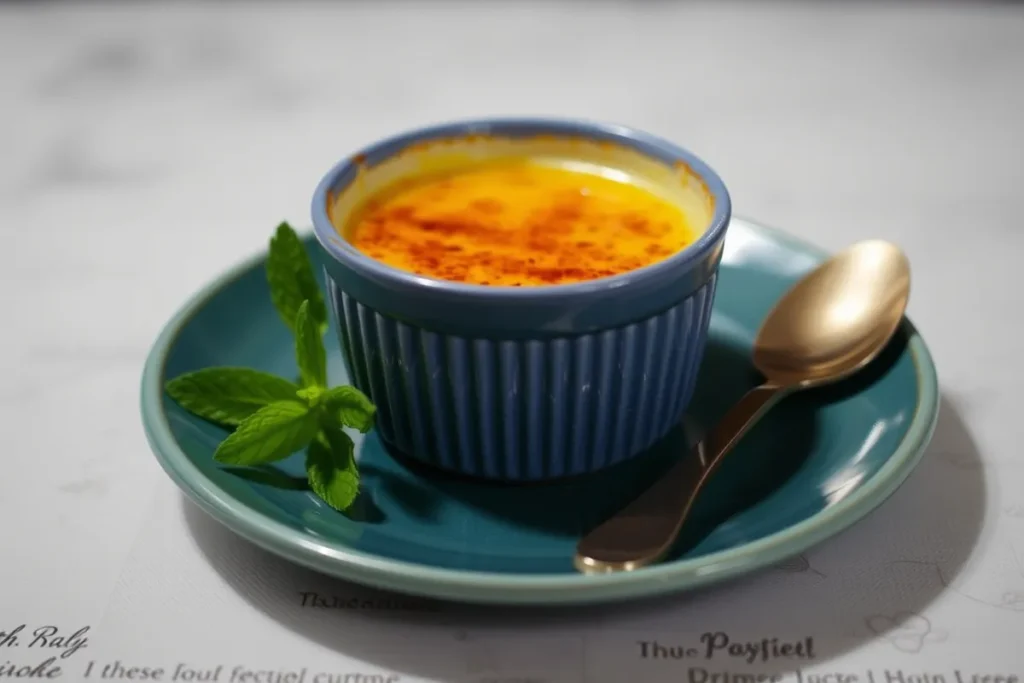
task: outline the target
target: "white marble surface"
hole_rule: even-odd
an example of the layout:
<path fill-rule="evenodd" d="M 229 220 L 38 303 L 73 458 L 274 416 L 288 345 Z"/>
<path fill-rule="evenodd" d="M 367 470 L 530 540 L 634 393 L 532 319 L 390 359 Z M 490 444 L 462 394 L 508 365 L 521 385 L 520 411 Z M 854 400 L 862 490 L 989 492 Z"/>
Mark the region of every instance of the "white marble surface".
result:
<path fill-rule="evenodd" d="M 320 666 L 323 671 L 391 671 L 405 680 L 476 680 L 510 671 L 548 681 L 622 681 L 636 673 L 635 640 L 714 628 L 820 635 L 822 671 L 893 667 L 912 673 L 954 671 L 1024 675 L 1024 463 L 1019 392 L 1022 286 L 1024 155 L 1024 7 L 1008 3 L 539 2 L 425 2 L 262 3 L 19 3 L 0 5 L 0 358 L 3 364 L 0 403 L 7 469 L 0 479 L 0 632 L 55 624 L 64 634 L 88 624 L 89 648 L 61 659 L 67 681 L 83 676 L 88 659 L 119 658 L 146 663 L 257 661 L 280 667 Z M 576 617 L 446 611 L 444 617 L 329 614 L 300 608 L 297 592 L 344 593 L 353 589 L 292 568 L 236 540 L 186 506 L 149 454 L 137 414 L 140 366 L 161 325 L 185 298 L 226 266 L 261 248 L 279 219 L 304 224 L 313 186 L 329 165 L 352 148 L 399 129 L 448 118 L 519 113 L 574 115 L 626 122 L 673 138 L 709 160 L 729 183 L 737 211 L 832 248 L 878 235 L 904 245 L 914 265 L 911 316 L 933 350 L 943 388 L 943 415 L 930 452 L 910 480 L 877 514 L 788 567 L 680 600 Z M 0 638 L 0 664 L 37 664 L 45 654 Z M 685 672 L 658 663 L 642 680 L 685 680 Z"/>

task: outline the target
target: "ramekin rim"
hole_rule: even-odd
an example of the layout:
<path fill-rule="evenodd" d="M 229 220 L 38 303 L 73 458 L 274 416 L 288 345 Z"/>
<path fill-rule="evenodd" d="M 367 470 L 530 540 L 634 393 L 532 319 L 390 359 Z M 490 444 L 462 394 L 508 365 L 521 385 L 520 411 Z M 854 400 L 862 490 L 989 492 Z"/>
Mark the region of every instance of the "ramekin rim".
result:
<path fill-rule="evenodd" d="M 528 301 L 560 297 L 584 296 L 635 285 L 678 269 L 687 270 L 699 264 L 722 240 L 731 216 L 731 197 L 724 182 L 715 170 L 696 154 L 667 139 L 631 126 L 606 121 L 564 117 L 482 117 L 452 120 L 407 129 L 363 146 L 342 158 L 323 175 L 314 192 L 311 209 L 313 230 L 318 243 L 333 259 L 360 276 L 389 283 L 398 287 L 484 299 Z M 666 259 L 627 272 L 581 282 L 523 287 L 463 283 L 419 275 L 390 266 L 359 251 L 338 233 L 327 213 L 327 197 L 339 177 L 353 168 L 359 159 L 374 156 L 379 150 L 391 147 L 402 149 L 417 142 L 477 134 L 501 135 L 502 129 L 536 127 L 538 134 L 571 134 L 586 138 L 590 134 L 599 134 L 626 143 L 634 143 L 643 154 L 642 146 L 656 148 L 684 163 L 704 184 L 716 204 L 710 222 L 698 239 Z"/>

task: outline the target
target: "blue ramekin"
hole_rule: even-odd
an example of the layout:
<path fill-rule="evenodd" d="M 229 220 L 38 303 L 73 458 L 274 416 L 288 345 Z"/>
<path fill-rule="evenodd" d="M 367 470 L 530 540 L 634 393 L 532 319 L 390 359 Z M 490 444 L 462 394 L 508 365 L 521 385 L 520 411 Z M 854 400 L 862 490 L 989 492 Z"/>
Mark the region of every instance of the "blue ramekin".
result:
<path fill-rule="evenodd" d="M 724 183 L 712 169 L 690 152 L 655 136 L 619 125 L 575 120 L 518 118 L 461 121 L 418 129 L 377 142 L 341 161 L 328 172 L 313 193 L 312 216 L 316 237 L 328 256 L 326 270 L 329 299 L 350 380 L 378 406 L 378 434 L 387 444 L 413 459 L 456 473 L 504 481 L 542 480 L 591 472 L 636 456 L 666 434 L 683 414 L 691 398 L 705 346 L 723 244 L 731 214 L 731 201 Z M 395 269 L 363 254 L 343 238 L 344 218 L 336 214 L 341 203 L 357 204 L 368 193 L 363 180 L 393 164 L 416 158 L 417 151 L 466 139 L 485 155 L 489 145 L 529 143 L 533 140 L 577 141 L 620 150 L 666 169 L 681 169 L 707 195 L 709 224 L 697 241 L 673 256 L 642 269 L 583 283 L 534 287 L 495 287 L 443 281 Z"/>

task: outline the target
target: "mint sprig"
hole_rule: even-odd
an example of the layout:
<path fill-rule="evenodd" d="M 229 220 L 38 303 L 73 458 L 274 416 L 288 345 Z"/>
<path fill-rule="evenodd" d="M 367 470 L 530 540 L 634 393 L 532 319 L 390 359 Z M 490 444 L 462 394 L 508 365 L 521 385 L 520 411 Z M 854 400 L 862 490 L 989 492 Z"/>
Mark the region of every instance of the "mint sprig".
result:
<path fill-rule="evenodd" d="M 359 486 L 359 477 L 354 454 L 354 442 L 342 429 L 328 428 L 322 431 L 310 445 L 307 451 L 306 470 L 310 487 L 315 494 L 336 509 L 346 510 L 354 501 L 357 495 Z"/>
<path fill-rule="evenodd" d="M 320 427 L 316 414 L 307 403 L 294 400 L 287 400 L 269 404 L 241 422 L 237 429 L 219 444 L 214 454 L 214 459 L 225 464 L 247 466 L 266 464 L 280 460 L 307 446 L 316 435 Z"/>
<path fill-rule="evenodd" d="M 272 302 L 280 317 L 291 330 L 295 331 L 299 309 L 303 301 L 309 301 L 309 314 L 322 333 L 327 329 L 327 313 L 324 298 L 317 284 L 306 249 L 297 234 L 287 222 L 282 222 L 277 228 L 271 240 L 265 268 Z"/>
<path fill-rule="evenodd" d="M 322 332 L 317 323 L 309 312 L 309 300 L 304 300 L 298 310 L 295 320 L 295 350 L 297 362 L 303 387 L 308 389 L 313 387 L 324 388 L 327 382 L 326 373 L 326 357 L 325 350 L 322 340 Z"/>
<path fill-rule="evenodd" d="M 373 425 L 375 414 L 375 407 L 363 393 L 351 386 L 343 385 L 328 390 L 324 397 L 325 408 L 333 417 L 346 426 L 353 428 L 365 434 Z"/>
<path fill-rule="evenodd" d="M 376 410 L 370 399 L 352 385 L 328 387 L 323 335 L 327 328 L 327 310 L 304 245 L 290 225 L 281 222 L 271 240 L 265 267 L 271 300 L 278 313 L 293 335 L 300 384 L 256 369 L 241 367 L 212 367 L 186 373 L 168 381 L 165 388 L 169 396 L 190 413 L 234 430 L 217 447 L 213 459 L 228 465 L 246 467 L 260 466 L 287 458 L 299 450 L 306 449 L 306 473 L 311 491 L 331 507 L 344 513 L 359 495 L 359 475 L 352 438 L 343 430 L 348 427 L 365 434 L 374 424 Z"/>
<path fill-rule="evenodd" d="M 168 382 L 165 389 L 177 403 L 190 412 L 205 419 L 227 426 L 235 427 L 258 410 L 276 401 L 294 399 L 300 387 L 286 379 L 254 369 L 242 367 L 211 367 L 184 374 Z"/>

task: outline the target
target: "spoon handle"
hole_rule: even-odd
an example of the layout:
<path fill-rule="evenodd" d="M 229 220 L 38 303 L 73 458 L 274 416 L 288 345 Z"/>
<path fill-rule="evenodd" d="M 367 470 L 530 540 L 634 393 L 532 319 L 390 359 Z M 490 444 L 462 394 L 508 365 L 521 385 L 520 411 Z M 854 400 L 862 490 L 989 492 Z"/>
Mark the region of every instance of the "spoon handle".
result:
<path fill-rule="evenodd" d="M 658 561 L 670 550 L 697 495 L 723 458 L 765 412 L 788 392 L 786 388 L 766 383 L 746 393 L 691 452 L 618 513 L 585 535 L 576 546 L 575 567 L 586 574 L 633 570 Z"/>

